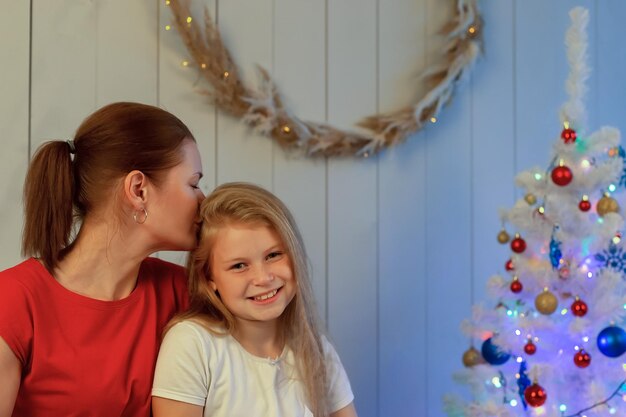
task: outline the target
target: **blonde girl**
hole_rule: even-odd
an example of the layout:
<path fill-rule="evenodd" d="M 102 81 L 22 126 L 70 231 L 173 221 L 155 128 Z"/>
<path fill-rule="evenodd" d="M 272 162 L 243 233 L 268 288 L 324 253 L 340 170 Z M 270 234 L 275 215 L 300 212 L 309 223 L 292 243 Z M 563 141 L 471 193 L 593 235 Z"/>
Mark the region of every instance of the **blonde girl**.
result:
<path fill-rule="evenodd" d="M 155 417 L 167 416 L 258 417 L 277 416 L 356 417 L 350 385 L 336 352 L 319 330 L 303 242 L 292 216 L 283 203 L 269 192 L 255 185 L 243 183 L 229 183 L 218 187 L 203 203 L 200 210 L 202 222 L 198 248 L 190 254 L 189 267 L 190 310 L 173 321 L 165 336 L 157 363 L 153 391 L 153 412 Z"/>

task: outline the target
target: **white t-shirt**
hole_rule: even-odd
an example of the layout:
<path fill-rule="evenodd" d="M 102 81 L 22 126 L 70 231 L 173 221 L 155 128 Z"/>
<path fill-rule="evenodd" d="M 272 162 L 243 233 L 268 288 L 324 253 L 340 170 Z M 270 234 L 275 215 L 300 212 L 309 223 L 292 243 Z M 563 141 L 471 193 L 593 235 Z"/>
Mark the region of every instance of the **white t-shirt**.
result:
<path fill-rule="evenodd" d="M 209 332 L 199 324 L 192 321 L 184 321 L 173 326 L 167 333 L 162 343 L 156 366 L 152 395 L 205 407 L 204 417 L 313 417 L 312 412 L 307 407 L 302 385 L 298 379 L 293 352 L 288 348 L 275 360 L 255 356 L 248 352 L 230 335 L 218 336 Z M 329 379 L 328 407 L 330 412 L 335 412 L 350 404 L 354 398 L 346 373 L 332 345 L 324 337 L 323 342 L 327 363 Z"/>

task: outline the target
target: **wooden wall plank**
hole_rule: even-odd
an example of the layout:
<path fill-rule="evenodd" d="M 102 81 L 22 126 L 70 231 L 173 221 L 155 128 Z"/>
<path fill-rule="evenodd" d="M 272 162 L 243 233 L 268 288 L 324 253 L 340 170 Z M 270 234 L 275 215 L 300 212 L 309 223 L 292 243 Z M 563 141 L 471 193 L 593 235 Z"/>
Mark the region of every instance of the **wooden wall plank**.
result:
<path fill-rule="evenodd" d="M 157 103 L 158 45 L 158 5 L 155 1 L 131 2 L 122 0 L 95 1 L 97 7 L 96 40 L 97 45 L 96 70 L 96 107 L 119 101 L 134 101 L 153 105 Z"/>
<path fill-rule="evenodd" d="M 626 134 L 626 81 L 623 70 L 626 66 L 626 56 L 623 52 L 623 40 L 626 33 L 626 29 L 623 24 L 623 20 L 626 10 L 626 3 L 618 0 L 596 1 L 596 14 L 591 16 L 595 23 L 597 37 L 595 43 L 590 46 L 597 51 L 595 61 L 591 65 L 596 77 L 596 83 L 589 86 L 595 90 L 596 123 L 590 127 L 595 130 L 605 125 L 614 126 L 620 129 L 622 136 L 622 146 L 624 146 L 624 138 Z"/>
<path fill-rule="evenodd" d="M 271 73 L 273 52 L 272 45 L 272 31 L 273 23 L 272 0 L 247 1 L 243 0 L 232 0 L 218 3 L 217 17 L 223 39 L 238 64 L 245 81 L 256 84 L 259 80 L 256 70 L 258 64 Z M 248 181 L 256 183 L 269 189 L 273 189 L 273 144 L 269 139 L 251 132 L 240 120 L 218 112 L 217 123 L 217 183 L 232 181 Z"/>
<path fill-rule="evenodd" d="M 514 60 L 513 49 L 515 24 L 513 2 L 495 2 L 484 5 L 483 19 L 489 23 L 484 26 L 485 53 L 481 58 L 471 79 L 472 103 L 471 101 L 472 191 L 471 199 L 472 209 L 472 248 L 473 262 L 472 269 L 473 277 L 472 299 L 475 303 L 486 301 L 486 283 L 492 274 L 504 272 L 504 264 L 510 253 L 509 247 L 498 243 L 496 237 L 501 228 L 499 209 L 512 207 L 515 202 L 515 189 L 514 178 L 516 174 L 515 153 L 515 98 L 513 71 Z M 471 311 L 467 311 L 467 316 L 471 316 Z M 476 341 L 478 346 L 483 341 Z"/>
<path fill-rule="evenodd" d="M 424 131 L 409 138 L 407 142 L 383 152 L 379 160 L 378 231 L 379 287 L 378 291 L 379 307 L 379 416 L 426 416 L 426 345 L 424 341 L 426 333 L 426 243 L 425 237 L 426 171 L 425 166 L 426 144 Z M 395 110 L 413 102 L 427 91 L 419 75 L 426 69 L 426 2 L 422 0 L 381 0 L 379 4 L 379 79 L 380 87 L 379 104 L 382 112 Z"/>
<path fill-rule="evenodd" d="M 426 168 L 427 172 L 425 202 L 426 219 L 427 317 L 427 330 L 425 343 L 427 347 L 427 416 L 442 416 L 442 396 L 450 390 L 450 379 L 440 377 L 450 375 L 458 368 L 458 359 L 467 347 L 466 340 L 457 329 L 469 308 L 470 275 L 471 271 L 470 247 L 471 243 L 470 229 L 471 147 L 469 137 L 471 129 L 470 110 L 471 90 L 465 83 L 457 90 L 454 99 L 433 127 L 427 130 Z M 437 35 L 453 13 L 451 8 L 442 6 L 439 0 L 427 0 L 427 52 L 429 57 L 437 56 L 445 40 Z"/>
<path fill-rule="evenodd" d="M 96 2 L 63 0 L 54 2 L 43 0 L 32 0 L 32 54 L 31 109 L 31 154 L 44 141 L 54 139 L 66 140 L 73 137 L 76 130 L 84 118 L 94 111 L 96 107 L 97 11 Z"/>
<path fill-rule="evenodd" d="M 352 383 L 356 398 L 355 403 L 360 417 L 376 416 L 378 412 L 378 322 L 377 201 L 378 197 L 377 178 L 378 157 L 366 160 L 348 159 L 334 159 L 329 162 L 327 193 L 328 205 L 328 313 L 329 329 Z M 377 112 L 376 84 L 377 80 L 377 2 L 373 0 L 347 0 L 340 2 L 328 2 L 328 121 L 336 126 L 349 127 L 362 117 Z"/>
<path fill-rule="evenodd" d="M 0 90 L 3 96 L 0 102 L 0 141 L 2 145 L 0 156 L 0 223 L 0 271 L 21 261 L 20 250 L 22 223 L 22 187 L 26 173 L 29 148 L 29 116 L 30 32 L 30 4 L 26 2 L 4 2 L 3 7 L 3 23 L 0 27 L 0 62 L 3 63 L 0 70 Z"/>

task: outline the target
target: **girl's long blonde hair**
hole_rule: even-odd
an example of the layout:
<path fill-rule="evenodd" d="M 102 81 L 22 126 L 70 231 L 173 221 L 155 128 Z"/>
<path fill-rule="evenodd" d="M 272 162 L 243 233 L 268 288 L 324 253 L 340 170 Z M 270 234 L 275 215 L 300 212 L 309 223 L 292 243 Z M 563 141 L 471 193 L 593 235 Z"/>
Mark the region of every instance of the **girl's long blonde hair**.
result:
<path fill-rule="evenodd" d="M 211 252 L 217 230 L 230 224 L 239 223 L 269 226 L 279 234 L 291 262 L 297 289 L 294 297 L 281 316 L 279 322 L 279 335 L 294 353 L 298 373 L 303 383 L 305 394 L 312 412 L 317 417 L 328 417 L 327 403 L 328 391 L 327 369 L 324 358 L 324 352 L 311 283 L 306 253 L 302 238 L 293 217 L 287 208 L 276 196 L 262 188 L 252 184 L 239 182 L 224 184 L 216 188 L 202 203 L 200 211 L 203 224 L 200 233 L 198 247 L 190 253 L 188 262 L 190 301 L 190 309 L 174 321 L 191 319 L 200 323 L 209 331 L 215 333 L 218 326 L 231 333 L 236 324 L 235 319 L 218 296 L 209 286 Z"/>

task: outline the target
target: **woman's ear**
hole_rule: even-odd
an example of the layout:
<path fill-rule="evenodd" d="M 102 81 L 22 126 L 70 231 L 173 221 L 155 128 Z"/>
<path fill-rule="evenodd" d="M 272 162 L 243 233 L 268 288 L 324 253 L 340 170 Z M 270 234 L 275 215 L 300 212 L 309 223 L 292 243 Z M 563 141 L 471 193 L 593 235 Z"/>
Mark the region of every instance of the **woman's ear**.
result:
<path fill-rule="evenodd" d="M 145 208 L 147 197 L 147 192 L 148 178 L 140 171 L 134 170 L 129 172 L 124 179 L 123 185 L 124 195 L 125 199 L 130 203 L 135 210 L 141 210 Z"/>

